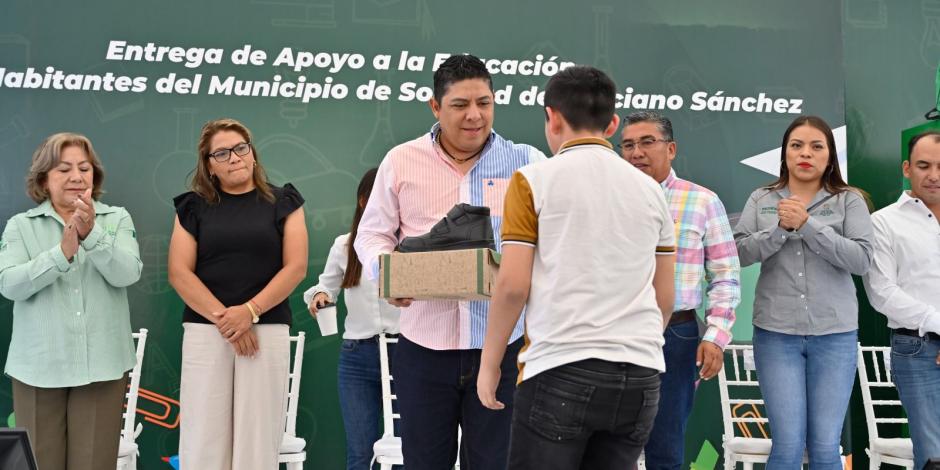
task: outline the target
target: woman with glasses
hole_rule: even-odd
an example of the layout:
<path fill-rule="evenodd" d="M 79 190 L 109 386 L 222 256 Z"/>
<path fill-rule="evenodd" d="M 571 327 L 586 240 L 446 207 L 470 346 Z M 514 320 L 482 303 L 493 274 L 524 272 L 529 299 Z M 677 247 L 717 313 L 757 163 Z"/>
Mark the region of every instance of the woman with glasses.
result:
<path fill-rule="evenodd" d="M 826 122 L 815 116 L 801 116 L 794 120 L 783 135 L 780 175 L 777 181 L 752 193 L 734 230 L 741 266 L 761 263 L 753 310 L 755 360 L 761 392 L 764 398 L 773 442 L 767 469 L 800 469 L 805 449 L 813 469 L 842 469 L 839 448 L 843 424 L 855 377 L 857 340 L 857 303 L 852 275 L 864 275 L 871 265 L 873 233 L 866 194 L 846 184 L 841 177 L 833 134 Z"/>
<path fill-rule="evenodd" d="M 304 300 L 311 314 L 316 317 L 318 310 L 328 302 L 335 302 L 342 289 L 347 310 L 338 367 L 339 398 L 346 437 L 346 470 L 368 470 L 373 453 L 373 444 L 381 437 L 382 415 L 382 399 L 378 334 L 398 335 L 400 310 L 378 296 L 378 285 L 367 276 L 353 248 L 359 225 L 375 180 L 377 169 L 373 168 L 365 173 L 358 186 L 356 198 L 357 204 L 350 232 L 337 237 L 329 253 L 326 264 L 317 284 L 304 292 Z M 389 345 L 390 358 L 394 350 L 393 345 Z"/>
<path fill-rule="evenodd" d="M 135 361 L 126 288 L 139 280 L 142 267 L 132 218 L 124 208 L 100 203 L 104 175 L 102 165 L 87 137 L 71 133 L 60 133 L 47 137 L 34 153 L 26 180 L 27 194 L 39 205 L 12 217 L 6 224 L 0 244 L 0 294 L 13 301 L 13 322 L 5 372 L 11 379 L 16 425 L 27 428 L 40 469 L 48 470 L 91 470 L 114 467 L 117 459 L 127 372 L 133 368 Z"/>
<path fill-rule="evenodd" d="M 250 132 L 242 123 L 228 118 L 205 123 L 198 144 L 198 157 L 190 191 L 175 198 L 176 218 L 170 243 L 168 269 L 170 282 L 184 302 L 181 392 L 180 466 L 184 470 L 276 469 L 285 420 L 284 412 L 289 363 L 289 326 L 292 318 L 287 298 L 305 276 L 307 265 L 307 237 L 301 195 L 289 183 L 280 188 L 269 183 L 253 146 Z"/>

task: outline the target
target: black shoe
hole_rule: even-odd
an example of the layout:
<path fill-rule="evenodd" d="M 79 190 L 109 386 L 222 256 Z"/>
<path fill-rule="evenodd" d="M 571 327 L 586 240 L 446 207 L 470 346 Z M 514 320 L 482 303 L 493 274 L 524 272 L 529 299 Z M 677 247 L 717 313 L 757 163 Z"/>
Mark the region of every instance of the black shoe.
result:
<path fill-rule="evenodd" d="M 401 241 L 398 247 L 398 251 L 404 253 L 483 248 L 495 249 L 495 245 L 490 215 L 490 208 L 482 206 L 474 206 L 462 203 L 456 205 L 427 233 L 421 236 L 407 237 Z"/>

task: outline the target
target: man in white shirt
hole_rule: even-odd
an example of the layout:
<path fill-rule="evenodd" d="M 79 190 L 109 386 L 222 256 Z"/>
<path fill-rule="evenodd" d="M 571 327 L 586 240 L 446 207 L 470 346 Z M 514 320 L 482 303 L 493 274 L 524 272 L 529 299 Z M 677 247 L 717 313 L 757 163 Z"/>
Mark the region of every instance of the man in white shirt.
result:
<path fill-rule="evenodd" d="M 898 201 L 872 215 L 875 236 L 873 265 L 864 280 L 867 293 L 872 306 L 888 318 L 888 326 L 893 329 L 891 364 L 892 376 L 898 389 L 901 401 L 908 415 L 916 469 L 921 469 L 929 458 L 940 457 L 940 223 L 940 130 L 929 130 L 915 136 L 909 142 L 909 160 L 903 162 L 903 175 L 910 180 L 912 190 L 903 192 Z"/>

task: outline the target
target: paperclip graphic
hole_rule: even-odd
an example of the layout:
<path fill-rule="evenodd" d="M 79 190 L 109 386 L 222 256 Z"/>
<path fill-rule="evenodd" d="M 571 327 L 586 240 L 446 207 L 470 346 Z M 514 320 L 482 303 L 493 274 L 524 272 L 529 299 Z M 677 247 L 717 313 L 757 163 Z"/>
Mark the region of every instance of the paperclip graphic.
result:
<path fill-rule="evenodd" d="M 755 405 L 740 404 L 732 407 L 732 416 L 740 418 L 761 418 L 760 413 Z M 753 435 L 748 425 L 749 423 L 737 423 L 743 437 L 751 438 Z M 763 438 L 770 438 L 764 427 L 763 423 L 752 423 L 756 425 Z"/>
<path fill-rule="evenodd" d="M 179 426 L 180 418 L 180 403 L 176 400 L 142 388 L 139 391 L 137 414 L 143 416 L 146 421 L 168 429 L 175 429 Z M 159 411 L 153 412 L 141 408 L 142 402 L 147 402 L 158 405 Z"/>

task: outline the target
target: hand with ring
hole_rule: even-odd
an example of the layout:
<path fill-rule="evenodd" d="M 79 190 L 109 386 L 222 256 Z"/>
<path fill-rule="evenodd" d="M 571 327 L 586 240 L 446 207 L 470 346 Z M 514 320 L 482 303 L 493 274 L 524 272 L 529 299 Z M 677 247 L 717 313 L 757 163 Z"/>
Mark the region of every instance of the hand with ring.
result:
<path fill-rule="evenodd" d="M 252 321 L 253 317 L 248 307 L 243 304 L 237 306 L 227 307 L 221 312 L 213 312 L 215 319 L 215 323 L 221 335 L 230 343 L 235 343 L 244 334 L 249 331 L 253 323 Z"/>

